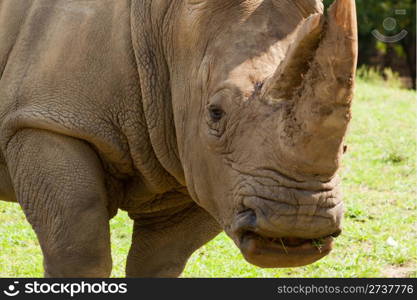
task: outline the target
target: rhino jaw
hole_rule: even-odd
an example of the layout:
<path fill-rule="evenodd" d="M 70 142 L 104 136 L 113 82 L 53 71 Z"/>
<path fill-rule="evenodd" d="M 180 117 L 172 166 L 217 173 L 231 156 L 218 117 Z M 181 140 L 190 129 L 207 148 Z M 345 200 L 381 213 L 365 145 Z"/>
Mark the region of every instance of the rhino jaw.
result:
<path fill-rule="evenodd" d="M 299 267 L 313 263 L 329 254 L 332 249 L 333 241 L 333 237 L 328 237 L 315 240 L 309 239 L 287 238 L 269 238 L 250 232 L 242 234 L 240 248 L 243 255 L 247 261 L 257 266 L 264 268 L 278 268 Z M 287 242 L 292 240 L 293 244 Z"/>

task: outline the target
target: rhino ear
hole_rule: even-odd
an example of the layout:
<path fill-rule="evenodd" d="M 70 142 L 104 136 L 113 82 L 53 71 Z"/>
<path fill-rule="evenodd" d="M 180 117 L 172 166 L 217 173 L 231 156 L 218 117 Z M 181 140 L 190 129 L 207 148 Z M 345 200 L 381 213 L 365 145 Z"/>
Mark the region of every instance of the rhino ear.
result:
<path fill-rule="evenodd" d="M 264 87 L 264 99 L 270 102 L 276 102 L 282 100 L 287 100 L 291 99 L 297 87 L 301 85 L 305 73 L 308 71 L 310 62 L 313 60 L 320 41 L 324 23 L 324 16 L 319 13 L 312 15 L 301 22 L 295 33 L 295 39 L 290 47 L 286 56 L 270 79 L 269 78 Z"/>

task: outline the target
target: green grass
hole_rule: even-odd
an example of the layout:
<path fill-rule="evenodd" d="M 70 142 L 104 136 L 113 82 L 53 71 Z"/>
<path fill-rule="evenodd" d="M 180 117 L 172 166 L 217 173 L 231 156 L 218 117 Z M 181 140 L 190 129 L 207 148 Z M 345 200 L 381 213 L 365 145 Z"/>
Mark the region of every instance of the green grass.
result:
<path fill-rule="evenodd" d="M 284 269 L 261 269 L 246 263 L 232 241 L 223 234 L 196 252 L 191 258 L 182 277 L 389 277 L 393 276 L 410 277 L 417 277 L 417 220 L 416 187 L 416 127 L 415 92 L 391 88 L 364 82 L 359 79 L 356 99 L 354 103 L 354 116 L 347 142 L 349 146 L 341 173 L 343 178 L 346 209 L 343 234 L 337 239 L 334 251 L 319 262 L 302 268 Z M 26 221 L 19 207 L 15 204 L 1 202 L 0 207 L 0 277 L 42 277 L 42 258 L 38 243 L 32 230 Z M 111 221 L 112 233 L 112 245 L 114 266 L 113 277 L 124 277 L 124 265 L 130 241 L 132 223 L 125 213 L 121 213 Z"/>

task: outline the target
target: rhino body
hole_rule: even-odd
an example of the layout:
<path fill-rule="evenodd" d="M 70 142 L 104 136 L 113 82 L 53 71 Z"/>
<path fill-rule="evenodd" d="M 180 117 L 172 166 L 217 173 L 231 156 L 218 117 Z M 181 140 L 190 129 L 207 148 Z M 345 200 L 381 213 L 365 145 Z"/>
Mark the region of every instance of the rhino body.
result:
<path fill-rule="evenodd" d="M 351 20 L 355 5 L 349 0 L 339 0 L 334 9 L 334 20 L 325 21 L 321 1 L 296 1 L 274 0 L 257 1 L 115 0 L 0 0 L 0 199 L 19 202 L 38 237 L 44 257 L 45 277 L 107 277 L 111 271 L 109 220 L 121 209 L 127 211 L 135 224 L 126 270 L 127 276 L 160 277 L 179 276 L 191 254 L 223 230 L 233 239 L 248 261 L 262 267 L 280 267 L 304 265 L 325 256 L 330 250 L 331 236 L 339 233 L 342 208 L 335 174 L 339 165 L 343 139 L 350 116 L 349 110 L 355 61 L 355 36 L 348 33 L 355 25 Z M 340 60 L 341 74 L 320 71 L 324 63 L 318 57 L 335 38 L 342 46 L 333 55 Z M 300 74 L 306 78 L 331 74 L 322 96 L 314 92 L 314 82 L 301 83 Z M 320 115 L 323 119 L 301 124 L 288 122 L 305 112 Z M 312 91 L 317 103 L 309 106 L 296 97 L 295 90 Z M 314 251 L 309 241 L 325 237 L 324 250 Z M 327 89 L 335 96 L 334 105 L 324 104 Z M 317 137 L 302 130 L 321 131 Z M 333 33 L 325 27 L 338 23 Z M 304 106 L 297 111 L 293 104 L 299 102 Z M 340 32 L 347 33 L 348 38 L 340 40 Z M 258 177 L 266 180 L 256 187 Z M 325 131 L 316 130 L 326 125 Z"/>

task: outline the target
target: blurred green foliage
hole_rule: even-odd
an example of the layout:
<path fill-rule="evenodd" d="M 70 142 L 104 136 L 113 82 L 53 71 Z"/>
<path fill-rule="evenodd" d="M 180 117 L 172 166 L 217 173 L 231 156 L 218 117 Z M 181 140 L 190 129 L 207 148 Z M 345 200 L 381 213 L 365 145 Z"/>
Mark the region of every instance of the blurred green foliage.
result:
<path fill-rule="evenodd" d="M 381 67 L 382 70 L 395 62 L 389 57 L 399 57 L 404 59 L 408 68 L 408 72 L 413 81 L 413 86 L 415 89 L 416 67 L 416 0 L 356 0 L 358 17 L 359 35 L 359 64 L 372 64 L 372 60 L 376 55 L 387 57 L 382 59 L 383 64 Z M 385 36 L 390 37 L 394 36 L 404 30 L 408 32 L 406 37 L 394 43 L 387 43 L 376 38 L 372 33 L 374 30 L 378 30 L 378 32 Z M 384 21 L 391 17 L 391 26 L 384 26 Z M 335 0 L 324 0 L 325 7 L 327 7 Z M 395 20 L 392 24 L 392 19 Z"/>
<path fill-rule="evenodd" d="M 374 84 L 379 86 L 383 86 L 393 88 L 400 89 L 404 88 L 404 85 L 400 78 L 400 74 L 394 71 L 390 68 L 381 68 L 365 65 L 361 65 L 357 70 L 357 80 L 363 82 Z"/>

